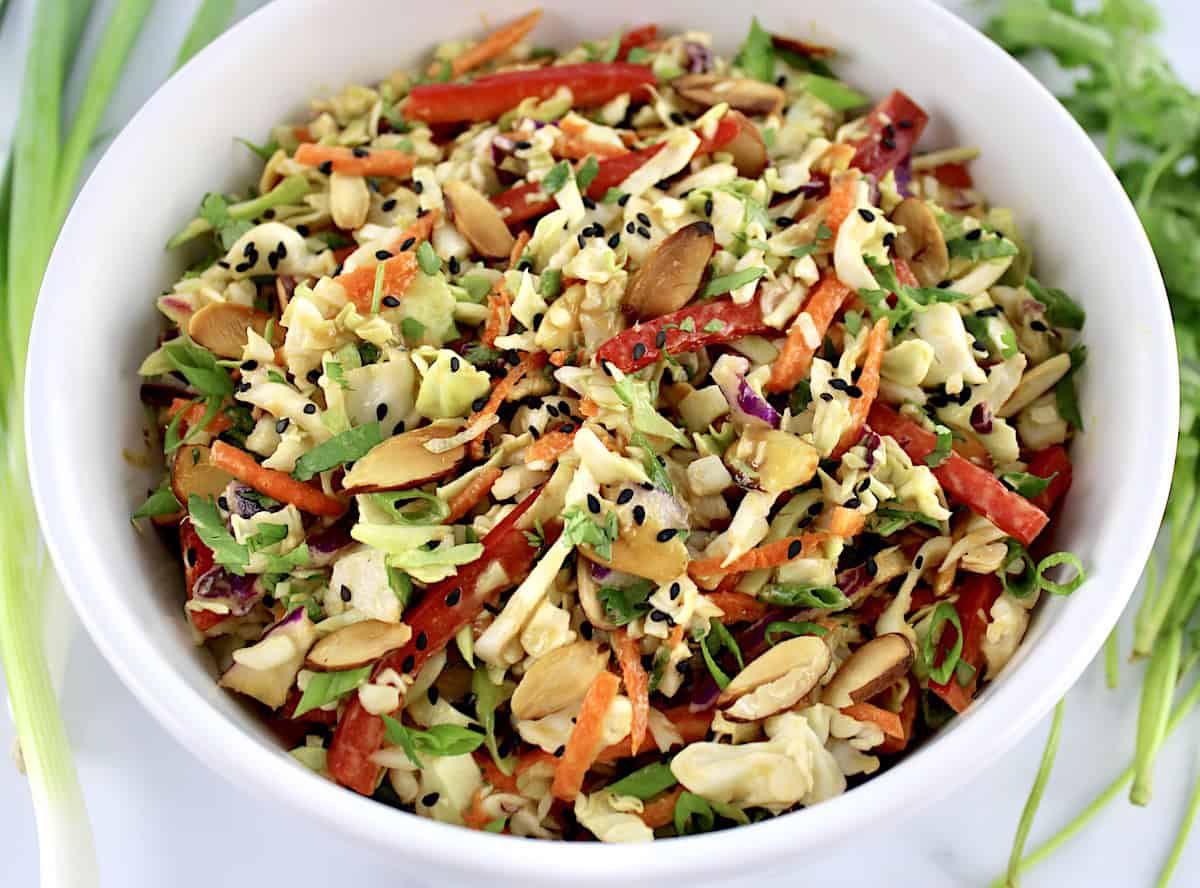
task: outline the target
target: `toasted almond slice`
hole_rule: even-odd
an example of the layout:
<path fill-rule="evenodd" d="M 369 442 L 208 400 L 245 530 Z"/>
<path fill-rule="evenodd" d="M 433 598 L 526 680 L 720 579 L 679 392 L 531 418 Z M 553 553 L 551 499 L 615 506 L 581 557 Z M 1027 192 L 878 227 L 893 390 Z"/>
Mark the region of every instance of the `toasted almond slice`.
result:
<path fill-rule="evenodd" d="M 906 637 L 898 633 L 887 633 L 876 637 L 853 652 L 822 691 L 822 702 L 840 709 L 869 699 L 896 682 L 911 668 L 914 658 L 913 646 Z"/>
<path fill-rule="evenodd" d="M 648 256 L 629 283 L 624 296 L 624 303 L 638 319 L 649 319 L 673 312 L 683 307 L 696 294 L 715 247 L 713 228 L 709 222 L 699 221 L 679 229 L 660 243 Z"/>
<path fill-rule="evenodd" d="M 243 305 L 224 302 L 213 302 L 198 311 L 191 318 L 188 325 L 188 334 L 196 342 L 220 357 L 230 359 L 240 358 L 248 340 L 247 328 L 252 328 L 262 336 L 272 315 Z"/>
<path fill-rule="evenodd" d="M 450 180 L 443 185 L 443 192 L 451 203 L 454 224 L 459 231 L 481 255 L 491 258 L 503 258 L 509 255 L 515 242 L 514 238 L 496 207 L 483 195 L 469 184 L 460 180 Z"/>
<path fill-rule="evenodd" d="M 766 145 L 757 127 L 738 111 L 729 111 L 729 115 L 740 122 L 739 133 L 722 149 L 732 155 L 734 165 L 742 177 L 757 178 L 762 175 L 768 161 L 768 157 Z"/>
<path fill-rule="evenodd" d="M 662 529 L 651 517 L 641 526 L 635 524 L 621 530 L 620 536 L 613 542 L 609 561 L 602 558 L 590 546 L 584 545 L 579 547 L 586 557 L 599 564 L 651 580 L 660 585 L 671 582 L 685 573 L 689 559 L 686 547 L 677 534 L 667 541 L 658 541 L 658 534 Z"/>
<path fill-rule="evenodd" d="M 177 500 L 186 508 L 189 497 L 194 494 L 206 499 L 214 499 L 222 494 L 233 478 L 229 473 L 212 465 L 209 460 L 210 448 L 202 445 L 184 445 L 178 449 L 171 463 L 170 479 L 172 490 Z"/>
<path fill-rule="evenodd" d="M 948 249 L 940 228 L 932 212 L 923 200 L 916 198 L 906 198 L 898 204 L 892 213 L 892 222 L 905 228 L 895 239 L 896 254 L 905 259 L 920 284 L 925 287 L 934 287 L 945 278 L 949 267 Z"/>
<path fill-rule="evenodd" d="M 342 483 L 344 490 L 352 494 L 407 489 L 448 475 L 460 464 L 465 455 L 465 448 L 461 445 L 442 453 L 433 453 L 424 447 L 425 442 L 437 438 L 444 438 L 456 433 L 453 428 L 438 426 L 428 426 L 391 437 L 376 446 L 357 462 L 345 476 Z"/>
<path fill-rule="evenodd" d="M 996 413 L 999 418 L 1008 418 L 1015 415 L 1051 389 L 1066 373 L 1070 368 L 1071 362 L 1069 354 L 1063 353 L 1050 358 L 1032 369 L 1025 372 L 1013 393 Z"/>
<path fill-rule="evenodd" d="M 511 709 L 514 716 L 521 719 L 539 718 L 564 708 L 582 699 L 596 676 L 604 669 L 609 655 L 600 652 L 594 643 L 580 640 L 554 649 L 537 659 L 524 674 L 511 699 Z"/>
<path fill-rule="evenodd" d="M 814 675 L 813 685 L 829 668 L 830 658 L 829 648 L 821 638 L 809 635 L 792 638 L 777 644 L 750 663 L 731 680 L 718 699 L 718 704 L 723 705 L 782 677 L 793 671 Z"/>
<path fill-rule="evenodd" d="M 828 666 L 828 659 L 816 662 L 811 666 L 804 666 L 793 669 L 776 679 L 761 685 L 738 698 L 723 714 L 734 721 L 757 721 L 794 706 L 808 695 L 817 685 Z"/>
<path fill-rule="evenodd" d="M 725 102 L 733 109 L 750 114 L 764 115 L 779 112 L 786 101 L 786 94 L 780 87 L 751 78 L 739 78 L 723 77 L 713 74 L 687 74 L 671 81 L 672 87 L 685 99 L 709 107 Z"/>
<path fill-rule="evenodd" d="M 325 671 L 338 671 L 362 667 L 373 662 L 385 654 L 406 644 L 412 636 L 412 630 L 408 625 L 377 620 L 365 620 L 344 626 L 321 639 L 309 650 L 305 663 L 308 668 Z"/>

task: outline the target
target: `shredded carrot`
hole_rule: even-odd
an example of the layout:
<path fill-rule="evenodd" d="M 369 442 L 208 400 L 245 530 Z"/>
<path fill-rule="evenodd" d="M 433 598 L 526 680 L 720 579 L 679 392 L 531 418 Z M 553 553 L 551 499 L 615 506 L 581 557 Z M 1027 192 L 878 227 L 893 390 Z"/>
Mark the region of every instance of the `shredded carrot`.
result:
<path fill-rule="evenodd" d="M 859 721 L 872 723 L 881 728 L 885 736 L 901 740 L 905 739 L 905 732 L 899 715 L 881 707 L 868 703 L 859 703 L 843 708 L 839 711 Z"/>
<path fill-rule="evenodd" d="M 415 252 L 415 248 L 421 242 L 429 239 L 433 230 L 441 219 L 441 210 L 433 209 L 417 217 L 415 221 L 396 238 L 391 251 L 397 253 L 410 251 Z M 414 242 L 405 249 L 405 245 L 411 237 Z"/>
<path fill-rule="evenodd" d="M 490 820 L 483 808 L 482 788 L 477 788 L 472 796 L 471 804 L 463 814 L 463 824 L 469 828 L 482 831 Z"/>
<path fill-rule="evenodd" d="M 525 464 L 554 461 L 573 446 L 575 432 L 556 431 L 546 433 L 526 449 Z"/>
<path fill-rule="evenodd" d="M 514 793 L 518 792 L 515 773 L 511 775 L 504 774 L 496 764 L 489 752 L 481 748 L 474 753 L 475 760 L 482 770 L 485 781 L 499 792 Z"/>
<path fill-rule="evenodd" d="M 585 696 L 575 725 L 568 740 L 565 751 L 558 764 L 552 786 L 554 797 L 572 803 L 580 791 L 587 771 L 595 761 L 601 749 L 603 724 L 608 711 L 618 692 L 620 680 L 610 672 L 602 671 L 594 679 Z"/>
<path fill-rule="evenodd" d="M 705 596 L 708 601 L 722 610 L 723 614 L 720 622 L 727 623 L 752 622 L 762 618 L 766 612 L 766 608 L 764 604 L 748 594 L 734 591 L 723 591 L 717 590 Z"/>
<path fill-rule="evenodd" d="M 485 498 L 493 486 L 502 474 L 502 470 L 496 467 L 487 467 L 462 490 L 448 501 L 449 513 L 444 520 L 443 524 L 453 524 L 470 512 L 473 508 Z"/>
<path fill-rule="evenodd" d="M 561 349 L 556 349 L 549 354 L 549 362 L 556 367 L 561 367 L 566 364 L 569 356 L 565 350 Z"/>
<path fill-rule="evenodd" d="M 526 374 L 539 370 L 546 365 L 547 357 L 546 352 L 529 352 L 524 355 L 517 365 L 511 368 L 503 379 L 493 387 L 492 393 L 484 407 L 474 413 L 467 423 L 468 427 L 497 412 L 500 406 Z M 477 438 L 471 442 L 471 458 L 476 459 L 481 458 L 483 453 L 481 439 Z"/>
<path fill-rule="evenodd" d="M 620 629 L 611 637 L 621 670 L 627 694 L 632 704 L 632 718 L 630 731 L 631 755 L 637 755 L 644 741 L 648 727 L 649 705 L 649 678 L 642 664 L 640 647 L 637 640 L 632 638 L 625 629 Z"/>
<path fill-rule="evenodd" d="M 880 318 L 873 326 L 868 337 L 862 371 L 857 383 L 862 395 L 850 400 L 849 411 L 852 420 L 843 433 L 832 454 L 833 459 L 837 459 L 856 443 L 861 434 L 871 407 L 879 391 L 881 365 L 889 327 L 888 319 Z"/>
<path fill-rule="evenodd" d="M 681 642 L 683 638 L 684 630 L 683 624 L 676 624 L 674 628 L 671 631 L 668 638 L 668 647 L 677 647 Z"/>
<path fill-rule="evenodd" d="M 526 230 L 519 233 L 515 241 L 509 257 L 509 270 L 514 269 L 520 260 L 523 253 L 531 238 L 530 231 Z"/>
<path fill-rule="evenodd" d="M 509 324 L 511 320 L 511 298 L 508 293 L 503 279 L 499 279 L 488 295 L 489 315 L 487 323 L 480 339 L 490 348 L 494 348 L 496 338 L 507 334 Z"/>
<path fill-rule="evenodd" d="M 559 157 L 582 160 L 591 155 L 603 160 L 629 153 L 629 149 L 624 144 L 619 145 L 591 140 L 587 137 L 588 123 L 582 120 L 564 119 L 559 125 L 561 135 L 556 141 L 552 149 L 554 154 Z"/>
<path fill-rule="evenodd" d="M 854 208 L 857 201 L 859 174 L 855 171 L 838 174 L 831 179 L 829 196 L 826 200 L 826 207 L 825 224 L 835 235 L 843 222 Z"/>
<path fill-rule="evenodd" d="M 312 141 L 312 136 L 307 126 L 298 126 L 293 128 L 293 136 L 301 143 Z"/>
<path fill-rule="evenodd" d="M 732 573 L 742 573 L 754 570 L 779 566 L 812 551 L 814 547 L 830 538 L 829 533 L 809 533 L 786 538 L 757 547 L 736 558 L 728 565 L 723 564 L 724 556 L 719 556 L 691 561 L 688 565 L 688 573 L 693 576 L 721 576 Z"/>
<path fill-rule="evenodd" d="M 678 800 L 684 790 L 682 786 L 677 786 L 662 793 L 645 802 L 640 816 L 647 826 L 653 829 L 665 826 L 673 822 L 674 810 Z"/>
<path fill-rule="evenodd" d="M 417 160 L 413 155 L 394 149 L 374 148 L 361 150 L 367 151 L 366 156 L 359 156 L 354 149 L 342 146 L 328 146 L 311 142 L 305 142 L 297 147 L 293 159 L 301 165 L 320 168 L 324 164 L 330 164 L 324 169 L 344 174 L 362 176 L 382 176 L 407 179 Z"/>
<path fill-rule="evenodd" d="M 585 397 L 580 400 L 579 409 L 580 414 L 589 418 L 597 416 L 600 413 L 599 406 L 595 401 L 588 397 Z"/>
<path fill-rule="evenodd" d="M 246 452 L 218 440 L 212 446 L 210 460 L 213 465 L 230 473 L 236 478 L 261 493 L 281 502 L 292 504 L 301 510 L 312 514 L 336 517 L 346 512 L 346 504 L 311 485 L 296 480 L 286 473 L 261 466 Z"/>
<path fill-rule="evenodd" d="M 549 764 L 551 767 L 556 768 L 559 762 L 559 758 L 550 753 L 540 749 L 533 749 L 521 754 L 514 770 L 514 775 L 518 776 L 536 765 L 543 763 Z"/>
<path fill-rule="evenodd" d="M 493 32 L 474 46 L 467 49 L 451 61 L 451 78 L 457 78 L 472 70 L 481 66 L 505 53 L 527 36 L 539 22 L 542 16 L 542 9 L 538 9 Z M 432 62 L 426 74 L 433 79 L 442 74 L 442 65 L 438 62 Z"/>
<path fill-rule="evenodd" d="M 180 438 L 184 437 L 186 430 L 195 427 L 203 418 L 207 411 L 206 404 L 193 402 L 182 398 L 174 398 L 167 410 L 167 416 L 172 419 L 182 411 L 183 415 L 181 423 L 185 428 L 180 430 Z M 222 413 L 217 413 L 208 423 L 205 428 L 206 432 L 216 435 L 225 431 L 232 426 L 231 421 Z"/>
<path fill-rule="evenodd" d="M 679 733 L 685 745 L 705 739 L 714 716 L 714 710 L 710 709 L 692 712 L 689 703 L 660 711 L 667 718 Z M 627 737 L 617 743 L 604 748 L 597 757 L 597 762 L 608 763 L 631 757 L 631 738 Z"/>
<path fill-rule="evenodd" d="M 336 279 L 344 288 L 348 299 L 361 314 L 369 313 L 372 308 L 377 263 L 369 266 L 360 267 L 340 275 Z M 386 296 L 399 296 L 403 294 L 415 278 L 418 270 L 418 263 L 414 252 L 404 252 L 383 261 L 384 273 L 382 283 L 382 293 Z"/>
<path fill-rule="evenodd" d="M 827 273 L 811 291 L 802 311 L 789 327 L 786 343 L 771 369 L 771 375 L 764 387 L 766 391 L 774 393 L 789 391 L 808 375 L 814 355 L 841 305 L 853 293 L 833 273 Z"/>
<path fill-rule="evenodd" d="M 838 505 L 828 508 L 821 516 L 816 526 L 820 529 L 827 531 L 834 536 L 848 539 L 862 532 L 865 525 L 865 517 L 861 512 Z"/>

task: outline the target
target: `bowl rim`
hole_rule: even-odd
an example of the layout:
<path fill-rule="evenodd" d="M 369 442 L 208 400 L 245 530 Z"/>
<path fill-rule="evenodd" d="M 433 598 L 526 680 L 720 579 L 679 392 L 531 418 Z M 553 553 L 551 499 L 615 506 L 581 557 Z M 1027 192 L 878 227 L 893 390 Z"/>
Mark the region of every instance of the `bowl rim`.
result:
<path fill-rule="evenodd" d="M 65 479 L 56 476 L 39 450 L 41 412 L 29 409 L 26 415 L 26 441 L 35 505 L 50 554 L 77 613 L 101 653 L 145 708 L 180 742 L 214 771 L 263 797 L 279 797 L 294 810 L 348 836 L 435 866 L 505 878 L 581 884 L 627 878 L 639 883 L 665 877 L 730 875 L 751 860 L 766 866 L 794 850 L 831 844 L 861 828 L 933 803 L 968 782 L 982 760 L 990 762 L 1009 749 L 1067 692 L 1099 649 L 1131 595 L 1157 533 L 1158 521 L 1144 520 L 1130 530 L 1126 561 L 1114 570 L 1113 592 L 1095 602 L 1085 623 L 1078 609 L 1059 618 L 1072 624 L 1073 650 L 1052 653 L 1044 642 L 987 698 L 1021 699 L 1020 717 L 1004 719 L 1001 705 L 981 705 L 899 764 L 854 790 L 809 809 L 737 829 L 652 843 L 652 854 L 628 848 L 617 855 L 600 843 L 540 842 L 534 855 L 525 854 L 526 845 L 509 837 L 467 830 L 391 809 L 327 781 L 247 735 L 162 661 L 144 639 L 117 626 L 120 617 L 91 602 L 86 587 L 90 566 L 75 559 L 61 513 Z M 979 53 L 996 58 L 1012 80 L 1040 102 L 1049 102 L 1064 125 L 1065 150 L 1085 168 L 1082 174 L 1108 193 L 1108 201 L 1132 236 L 1124 245 L 1124 262 L 1135 262 L 1148 288 L 1143 318 L 1156 333 L 1167 333 L 1148 358 L 1161 365 L 1162 425 L 1149 433 L 1159 435 L 1157 460 L 1142 477 L 1138 490 L 1151 518 L 1162 515 L 1172 474 L 1178 417 L 1178 377 L 1175 344 L 1166 295 L 1156 261 L 1132 205 L 1093 142 L 1042 84 L 982 33 L 931 0 L 911 0 L 920 16 L 928 16 Z M 235 45 L 257 46 L 271 33 L 277 16 L 320 5 L 326 0 L 293 0 L 260 8 L 224 34 L 165 82 L 131 119 L 113 145 L 189 86 L 198 86 L 200 72 Z M 52 360 L 50 325 L 55 286 L 87 216 L 90 178 L 69 216 L 51 258 L 33 324 L 26 375 L 26 404 L 37 404 L 54 396 L 38 369 Z M 93 178 L 102 178 L 112 146 L 98 165 Z M 157 664 L 157 668 L 134 668 L 137 662 Z M 1050 660 L 1054 669 L 1038 668 L 1038 662 Z"/>

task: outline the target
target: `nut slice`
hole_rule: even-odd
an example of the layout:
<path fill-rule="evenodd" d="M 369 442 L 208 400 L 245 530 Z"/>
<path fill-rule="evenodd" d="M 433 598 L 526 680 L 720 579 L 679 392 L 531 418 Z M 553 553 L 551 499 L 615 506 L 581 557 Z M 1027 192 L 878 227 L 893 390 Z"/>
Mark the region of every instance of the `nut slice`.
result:
<path fill-rule="evenodd" d="M 667 541 L 659 541 L 658 535 L 662 528 L 651 519 L 641 526 L 634 524 L 622 529 L 619 536 L 612 544 L 610 560 L 606 560 L 600 557 L 590 545 L 583 545 L 579 547 L 585 556 L 596 563 L 651 580 L 660 585 L 671 582 L 685 573 L 689 557 L 686 547 L 677 534 Z"/>
<path fill-rule="evenodd" d="M 231 359 L 241 358 L 248 339 L 247 328 L 253 327 L 258 334 L 263 334 L 271 318 L 270 314 L 242 305 L 224 302 L 213 302 L 198 311 L 191 317 L 188 326 L 188 334 L 195 341 L 220 357 Z"/>
<path fill-rule="evenodd" d="M 378 620 L 364 620 L 343 627 L 322 638 L 309 650 L 305 663 L 308 668 L 326 671 L 336 671 L 358 668 L 373 662 L 388 652 L 401 647 L 411 639 L 412 631 L 408 625 L 401 623 L 391 623 Z"/>
<path fill-rule="evenodd" d="M 595 644 L 585 641 L 578 641 L 550 651 L 535 661 L 525 673 L 512 696 L 510 705 L 514 716 L 521 719 L 539 718 L 564 708 L 583 698 L 595 677 L 604 669 L 608 659 L 607 653 L 600 653 Z"/>
<path fill-rule="evenodd" d="M 449 437 L 456 433 L 454 429 L 441 426 L 428 426 L 391 437 L 377 445 L 355 464 L 342 480 L 343 489 L 352 494 L 407 489 L 442 477 L 453 471 L 465 457 L 465 447 L 460 445 L 442 453 L 431 453 L 423 444 L 432 439 Z"/>
<path fill-rule="evenodd" d="M 481 255 L 491 258 L 506 258 L 512 249 L 515 241 L 500 213 L 490 201 L 471 185 L 460 180 L 450 180 L 443 185 L 443 192 L 450 202 L 453 210 L 453 222 L 459 231 Z"/>
<path fill-rule="evenodd" d="M 911 669 L 914 658 L 913 647 L 906 637 L 898 633 L 888 633 L 876 637 L 853 652 L 842 665 L 821 694 L 822 702 L 840 709 L 871 698 L 893 684 Z"/>
<path fill-rule="evenodd" d="M 822 639 L 816 636 L 799 636 L 777 644 L 749 664 L 731 680 L 718 699 L 718 704 L 722 705 L 775 681 L 795 671 L 812 676 L 812 682 L 804 693 L 811 689 L 829 667 L 830 661 L 829 648 Z"/>
<path fill-rule="evenodd" d="M 762 175 L 768 161 L 766 145 L 757 127 L 738 111 L 729 111 L 729 115 L 739 122 L 739 133 L 721 149 L 732 155 L 734 164 L 740 175 L 749 178 L 757 178 Z"/>
<path fill-rule="evenodd" d="M 170 482 L 175 497 L 186 509 L 189 497 L 194 494 L 206 499 L 214 499 L 222 494 L 230 482 L 234 480 L 231 474 L 210 464 L 210 448 L 202 445 L 183 445 L 176 453 L 171 464 Z"/>
<path fill-rule="evenodd" d="M 715 247 L 713 228 L 708 222 L 699 221 L 679 229 L 660 243 L 648 256 L 629 284 L 624 297 L 625 304 L 638 319 L 649 319 L 673 312 L 683 307 L 696 294 Z"/>
<path fill-rule="evenodd" d="M 934 287 L 944 279 L 949 267 L 949 256 L 946 242 L 932 212 L 924 201 L 917 198 L 906 198 L 898 204 L 892 213 L 892 222 L 905 228 L 896 238 L 894 247 L 897 254 L 906 261 L 915 276 L 923 287 Z"/>
<path fill-rule="evenodd" d="M 710 74 L 689 74 L 677 78 L 671 82 L 672 87 L 683 97 L 706 107 L 710 107 L 724 102 L 737 111 L 763 115 L 780 112 L 786 100 L 786 95 L 780 87 L 751 78 L 731 78 Z"/>

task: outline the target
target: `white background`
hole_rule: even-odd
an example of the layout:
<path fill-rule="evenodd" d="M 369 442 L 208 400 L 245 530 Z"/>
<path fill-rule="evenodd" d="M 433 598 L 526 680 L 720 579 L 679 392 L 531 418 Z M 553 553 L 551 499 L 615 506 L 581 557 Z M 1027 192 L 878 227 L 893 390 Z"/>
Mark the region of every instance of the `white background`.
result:
<path fill-rule="evenodd" d="M 326 885 L 332 878 L 357 888 L 407 888 L 446 883 L 434 873 L 414 873 L 405 862 L 362 849 L 228 783 L 199 764 L 142 710 L 81 631 L 70 644 L 63 688 L 65 717 L 95 829 L 104 885 L 125 888 L 210 888 L 214 885 Z M 979 779 L 935 807 L 814 858 L 795 861 L 795 884 L 831 886 L 874 884 L 928 888 L 985 884 L 1003 871 L 1015 826 L 1035 771 L 1049 724 L 1048 718 L 1014 750 L 996 761 L 979 761 Z M 1196 712 L 1169 743 L 1158 764 L 1154 803 L 1147 809 L 1132 807 L 1122 797 L 1085 832 L 1025 878 L 1024 885 L 1149 886 L 1166 856 L 1198 770 L 1200 714 Z M 1119 691 L 1106 690 L 1100 665 L 1095 663 L 1069 695 L 1059 759 L 1031 837 L 1029 849 L 1071 817 L 1127 765 L 1132 749 L 1141 666 L 1123 664 Z M 113 134 L 166 76 L 196 4 L 172 0 L 155 4 L 101 132 Z M 25 782 L 4 755 L 0 757 L 0 882 L 13 888 L 36 885 L 36 836 Z M 15 109 L 33 0 L 14 0 L 0 34 L 0 146 L 6 141 Z M 1178 69 L 1193 86 L 1200 86 L 1200 5 L 1191 0 L 1161 0 L 1167 25 L 1163 40 Z M 1200 839 L 1186 851 L 1173 885 L 1200 885 Z M 980 5 L 963 0 L 947 0 L 945 4 L 978 22 Z M 0 715 L 0 751 L 10 748 L 13 732 L 10 722 Z M 1131 612 L 1122 624 L 1122 651 L 1129 650 Z M 93 48 L 100 29 L 91 26 L 86 49 Z M 261 3 L 241 0 L 242 15 Z M 106 14 L 112 3 L 101 0 L 96 6 Z"/>

